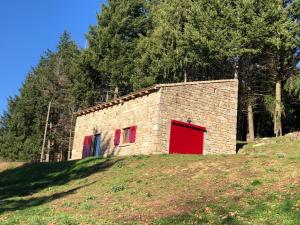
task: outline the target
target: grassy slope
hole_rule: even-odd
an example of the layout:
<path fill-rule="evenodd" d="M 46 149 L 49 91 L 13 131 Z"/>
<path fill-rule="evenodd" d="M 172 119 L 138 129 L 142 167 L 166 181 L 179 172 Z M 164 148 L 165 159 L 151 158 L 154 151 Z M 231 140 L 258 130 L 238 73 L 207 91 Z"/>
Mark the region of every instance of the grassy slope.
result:
<path fill-rule="evenodd" d="M 126 224 L 142 223 L 163 224 L 286 224 L 295 225 L 300 224 L 300 142 L 293 142 L 283 139 L 274 139 L 267 144 L 246 146 L 239 155 L 225 156 L 208 156 L 200 157 L 196 156 L 164 155 L 147 157 L 143 156 L 107 159 L 87 159 L 81 161 L 49 164 L 21 165 L 0 163 L 0 224 Z"/>

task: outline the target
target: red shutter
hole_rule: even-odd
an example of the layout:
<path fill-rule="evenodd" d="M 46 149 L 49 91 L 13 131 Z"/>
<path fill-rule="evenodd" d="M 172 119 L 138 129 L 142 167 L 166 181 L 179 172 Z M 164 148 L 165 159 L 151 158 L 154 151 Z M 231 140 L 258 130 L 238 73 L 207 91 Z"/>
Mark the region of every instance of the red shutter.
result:
<path fill-rule="evenodd" d="M 93 141 L 93 136 L 87 136 L 84 138 L 83 147 L 82 158 L 84 158 L 88 157 L 92 155 Z"/>
<path fill-rule="evenodd" d="M 120 144 L 121 130 L 120 129 L 116 129 L 115 132 L 114 145 L 119 145 Z"/>
<path fill-rule="evenodd" d="M 130 128 L 130 135 L 129 139 L 130 143 L 135 143 L 136 137 L 136 132 L 137 126 L 133 126 L 131 127 Z"/>

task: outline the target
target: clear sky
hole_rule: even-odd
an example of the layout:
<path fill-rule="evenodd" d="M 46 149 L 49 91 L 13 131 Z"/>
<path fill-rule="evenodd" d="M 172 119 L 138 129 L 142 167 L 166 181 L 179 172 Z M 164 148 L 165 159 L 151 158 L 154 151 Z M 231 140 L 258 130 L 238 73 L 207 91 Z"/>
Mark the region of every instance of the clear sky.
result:
<path fill-rule="evenodd" d="M 0 61 L 0 115 L 6 109 L 8 97 L 17 94 L 22 83 L 25 79 L 30 69 L 38 63 L 40 57 L 46 49 L 54 49 L 60 36 L 64 30 L 68 30 L 71 34 L 73 39 L 77 42 L 80 47 L 84 47 L 85 43 L 84 35 L 88 30 L 89 26 L 96 23 L 96 13 L 100 12 L 101 4 L 107 2 L 104 0 L 1 0 L 0 3 Z"/>

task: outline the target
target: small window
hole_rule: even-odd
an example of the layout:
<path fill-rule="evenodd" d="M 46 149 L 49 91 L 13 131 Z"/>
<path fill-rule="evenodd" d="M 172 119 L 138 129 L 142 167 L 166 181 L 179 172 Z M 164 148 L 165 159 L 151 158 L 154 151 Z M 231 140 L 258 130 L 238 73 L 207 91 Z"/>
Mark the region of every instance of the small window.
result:
<path fill-rule="evenodd" d="M 123 129 L 123 138 L 122 142 L 123 144 L 130 143 L 130 130 L 132 129 L 128 128 L 124 128 L 126 129 Z"/>
<path fill-rule="evenodd" d="M 136 139 L 136 134 L 137 126 L 131 126 L 133 127 L 124 128 L 122 131 L 122 144 L 124 144 L 135 143 Z"/>

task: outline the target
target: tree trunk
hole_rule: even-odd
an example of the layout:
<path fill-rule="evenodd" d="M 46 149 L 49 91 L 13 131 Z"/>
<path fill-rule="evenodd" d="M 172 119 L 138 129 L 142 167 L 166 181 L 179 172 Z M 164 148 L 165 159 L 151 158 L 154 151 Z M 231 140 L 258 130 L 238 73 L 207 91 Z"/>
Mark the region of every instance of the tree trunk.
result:
<path fill-rule="evenodd" d="M 106 94 L 106 102 L 110 101 L 109 100 L 109 91 L 107 91 Z"/>
<path fill-rule="evenodd" d="M 254 133 L 254 124 L 253 111 L 253 107 L 252 102 L 249 102 L 248 105 L 248 110 L 247 108 L 248 114 L 248 129 L 247 142 L 253 142 L 255 138 Z"/>
<path fill-rule="evenodd" d="M 184 70 L 184 81 L 186 84 L 187 80 L 187 72 L 188 71 Z"/>
<path fill-rule="evenodd" d="M 115 87 L 114 95 L 114 99 L 118 98 L 119 90 L 119 88 L 117 87 Z"/>
<path fill-rule="evenodd" d="M 49 137 L 48 139 L 47 146 L 47 155 L 46 162 L 50 162 L 50 155 L 52 148 L 51 150 L 52 146 L 52 141 Z M 49 124 L 49 131 L 50 135 L 52 132 L 53 124 L 51 121 Z"/>
<path fill-rule="evenodd" d="M 274 121 L 274 135 L 277 137 L 282 136 L 282 124 L 281 117 L 282 113 L 281 98 L 281 82 L 279 79 L 276 83 L 275 98 L 275 104 Z"/>
<path fill-rule="evenodd" d="M 49 119 L 51 109 L 51 105 L 52 103 L 50 100 L 48 107 L 48 109 L 46 121 L 44 133 L 43 144 L 41 153 L 40 162 L 43 162 L 44 161 L 45 147 L 46 142 L 47 134 Z"/>
<path fill-rule="evenodd" d="M 72 109 L 71 112 L 71 119 L 70 124 L 69 139 L 69 143 L 68 152 L 68 156 L 67 160 L 70 160 L 72 155 L 72 141 L 73 127 L 73 123 L 74 113 Z"/>
<path fill-rule="evenodd" d="M 188 62 L 188 58 L 186 57 L 185 56 L 184 63 L 184 82 L 186 83 L 188 80 L 187 66 Z"/>

